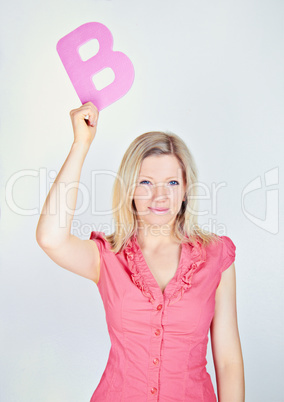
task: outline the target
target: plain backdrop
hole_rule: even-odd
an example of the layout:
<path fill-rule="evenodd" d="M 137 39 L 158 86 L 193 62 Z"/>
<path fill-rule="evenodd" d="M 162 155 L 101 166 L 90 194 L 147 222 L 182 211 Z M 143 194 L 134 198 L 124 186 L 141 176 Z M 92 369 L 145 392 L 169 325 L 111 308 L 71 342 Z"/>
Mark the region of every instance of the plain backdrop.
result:
<path fill-rule="evenodd" d="M 98 384 L 106 364 L 110 347 L 103 305 L 95 283 L 57 266 L 38 246 L 35 239 L 35 230 L 47 191 L 68 154 L 73 138 L 69 111 L 80 106 L 80 101 L 64 69 L 56 50 L 57 41 L 82 24 L 92 21 L 101 22 L 111 30 L 114 38 L 114 49 L 126 53 L 135 66 L 135 80 L 129 94 L 100 112 L 98 132 L 86 159 L 81 176 L 82 189 L 79 193 L 77 207 L 81 209 L 74 219 L 73 233 L 86 240 L 93 229 L 111 233 L 112 218 L 110 214 L 113 181 L 123 154 L 132 140 L 144 132 L 155 130 L 172 131 L 185 140 L 197 163 L 201 188 L 199 224 L 218 234 L 230 236 L 236 246 L 236 262 L 238 319 L 245 366 L 246 402 L 283 402 L 283 261 L 283 184 L 280 192 L 283 169 L 283 2 L 279 0 L 199 0 L 79 0 L 52 0 L 44 2 L 14 0 L 2 4 L 0 21 L 1 41 L 0 57 L 1 79 L 1 163 L 1 259 L 0 302 L 1 319 L 0 400 L 4 402 L 88 402 Z M 208 369 L 215 387 L 215 376 L 209 344 L 208 355 Z M 220 188 L 214 197 L 214 186 Z"/>

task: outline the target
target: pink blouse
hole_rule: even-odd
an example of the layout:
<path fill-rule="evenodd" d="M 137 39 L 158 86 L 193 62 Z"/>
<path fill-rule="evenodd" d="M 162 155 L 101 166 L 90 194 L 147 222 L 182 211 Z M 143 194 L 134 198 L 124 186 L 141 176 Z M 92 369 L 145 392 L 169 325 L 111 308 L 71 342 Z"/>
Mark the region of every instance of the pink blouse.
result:
<path fill-rule="evenodd" d="M 202 248 L 200 243 L 194 246 L 183 242 L 179 265 L 175 274 L 162 293 L 143 256 L 135 234 L 129 242 L 127 246 L 122 252 L 115 254 L 110 250 L 110 245 L 104 238 L 103 232 L 92 232 L 90 238 L 96 242 L 100 253 L 100 278 L 97 285 L 104 305 L 111 346 L 106 367 L 100 381 L 89 402 L 144 402 L 149 401 L 172 402 L 217 402 L 210 376 L 206 370 L 206 357 L 209 329 L 214 314 L 216 290 L 221 279 L 221 273 L 235 261 L 235 245 L 229 237 L 221 236 L 222 241 Z"/>

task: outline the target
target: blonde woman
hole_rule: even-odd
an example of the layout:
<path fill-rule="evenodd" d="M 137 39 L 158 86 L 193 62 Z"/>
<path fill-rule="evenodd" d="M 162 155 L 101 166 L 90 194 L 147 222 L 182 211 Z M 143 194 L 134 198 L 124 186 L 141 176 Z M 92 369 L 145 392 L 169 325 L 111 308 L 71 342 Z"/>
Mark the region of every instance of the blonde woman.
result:
<path fill-rule="evenodd" d="M 51 259 L 64 268 L 95 282 L 103 300 L 111 343 L 111 348 L 106 368 L 90 402 L 147 401 L 171 402 L 176 401 L 199 402 L 212 402 L 217 400 L 210 377 L 206 370 L 206 355 L 209 329 L 216 375 L 218 401 L 223 402 L 244 402 L 244 369 L 237 323 L 235 272 L 235 245 L 229 237 L 202 231 L 197 222 L 196 188 L 197 174 L 195 163 L 186 145 L 177 135 L 158 132 L 142 134 L 131 143 L 122 160 L 114 186 L 113 197 L 113 213 L 117 229 L 108 237 L 101 232 L 92 232 L 89 240 L 82 240 L 71 234 L 71 225 L 76 204 L 78 187 L 82 165 L 96 133 L 99 111 L 89 102 L 70 112 L 74 134 L 74 140 L 71 150 L 46 199 L 39 221 L 36 234 L 38 243 Z M 73 187 L 68 193 L 68 201 L 59 197 L 61 187 L 71 183 Z M 60 225 L 61 215 L 67 216 L 66 225 Z"/>

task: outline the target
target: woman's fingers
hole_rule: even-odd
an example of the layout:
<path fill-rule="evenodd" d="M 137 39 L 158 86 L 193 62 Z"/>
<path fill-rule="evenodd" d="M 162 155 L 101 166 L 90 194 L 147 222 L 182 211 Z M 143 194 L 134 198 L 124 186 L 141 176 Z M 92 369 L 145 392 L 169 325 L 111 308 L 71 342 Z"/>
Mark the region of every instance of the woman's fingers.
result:
<path fill-rule="evenodd" d="M 72 110 L 71 111 L 70 113 L 71 117 L 74 121 L 87 120 L 89 121 L 91 125 L 95 124 L 97 121 L 99 113 L 98 112 L 97 108 L 90 102 L 88 102 L 88 103 L 81 106 L 80 108 Z"/>
<path fill-rule="evenodd" d="M 73 119 L 74 119 L 84 120 L 82 119 L 89 120 L 89 122 L 92 124 L 96 123 L 98 118 L 98 114 L 99 114 L 97 109 L 92 102 L 88 102 L 83 105 L 77 109 L 71 110 L 70 114 Z"/>
<path fill-rule="evenodd" d="M 82 111 L 84 118 L 84 119 L 89 121 L 91 125 L 95 125 L 97 121 L 98 115 L 98 111 L 97 109 L 92 102 L 87 102 L 87 103 L 81 106 L 82 107 L 78 109 Z"/>
<path fill-rule="evenodd" d="M 92 102 L 87 102 L 80 107 L 76 109 L 70 110 L 70 115 L 72 122 L 75 137 L 75 141 L 79 140 L 83 140 L 92 141 L 95 135 L 98 118 L 99 114 L 98 110 Z"/>
<path fill-rule="evenodd" d="M 96 120 L 91 121 L 93 122 L 90 121 L 90 117 L 88 113 L 84 118 L 86 123 L 88 124 L 86 125 L 93 126 L 93 128 L 96 124 Z"/>

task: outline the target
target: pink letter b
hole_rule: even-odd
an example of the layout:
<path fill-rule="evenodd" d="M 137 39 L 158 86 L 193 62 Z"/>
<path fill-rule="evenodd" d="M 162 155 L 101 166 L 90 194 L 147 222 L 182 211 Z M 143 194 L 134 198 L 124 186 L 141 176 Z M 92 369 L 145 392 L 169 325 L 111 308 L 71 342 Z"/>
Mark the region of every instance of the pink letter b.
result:
<path fill-rule="evenodd" d="M 99 111 L 105 108 L 125 95 L 131 87 L 134 79 L 134 68 L 129 58 L 121 52 L 112 50 L 113 42 L 112 34 L 107 27 L 100 23 L 95 22 L 91 22 L 82 25 L 59 40 L 57 44 L 57 51 L 68 75 L 83 105 L 90 100 L 97 107 Z M 115 77 L 114 81 L 100 91 L 96 89 L 92 79 L 94 75 L 108 67 L 113 70 Z M 79 47 L 93 39 L 97 39 L 99 43 L 99 50 L 96 55 L 85 61 L 82 60 L 79 53 Z"/>

